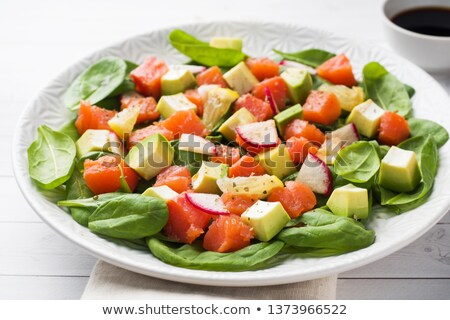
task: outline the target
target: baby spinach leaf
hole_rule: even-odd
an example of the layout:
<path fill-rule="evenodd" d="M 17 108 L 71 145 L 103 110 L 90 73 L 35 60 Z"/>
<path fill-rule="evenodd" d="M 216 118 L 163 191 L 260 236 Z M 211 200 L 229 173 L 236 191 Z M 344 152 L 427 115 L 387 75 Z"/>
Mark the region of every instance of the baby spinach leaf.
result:
<path fill-rule="evenodd" d="M 127 75 L 126 72 L 127 66 L 124 60 L 116 57 L 106 57 L 92 65 L 76 78 L 67 91 L 64 98 L 64 102 L 67 107 L 72 110 L 77 110 L 81 100 L 87 100 L 92 104 L 94 104 L 109 96 L 117 88 L 121 85 Z"/>
<path fill-rule="evenodd" d="M 83 176 L 79 171 L 75 169 L 71 177 L 66 184 L 66 199 L 68 200 L 89 198 L 93 196 L 92 192 L 90 190 L 87 186 L 84 179 L 83 180 Z M 80 224 L 84 226 L 88 226 L 88 219 L 91 214 L 94 210 L 91 210 L 87 208 L 79 207 L 73 207 L 69 209 L 73 219 Z"/>
<path fill-rule="evenodd" d="M 412 98 L 415 94 L 416 91 L 415 90 L 413 87 L 407 84 L 404 84 L 405 89 L 407 92 L 409 97 Z"/>
<path fill-rule="evenodd" d="M 112 97 L 108 97 L 96 103 L 96 106 L 106 109 L 111 110 L 119 110 L 121 105 L 119 96 L 114 96 Z"/>
<path fill-rule="evenodd" d="M 75 120 L 72 120 L 68 122 L 59 129 L 59 133 L 60 132 L 67 135 L 68 136 L 75 142 L 79 139 L 80 136 L 76 127 L 75 126 Z"/>
<path fill-rule="evenodd" d="M 88 228 L 92 231 L 109 237 L 124 239 L 137 239 L 153 235 L 161 231 L 168 219 L 168 209 L 166 203 L 162 200 L 158 198 L 136 194 L 125 194 L 120 197 L 112 199 L 102 204 L 90 215 L 89 219 Z"/>
<path fill-rule="evenodd" d="M 190 58 L 196 62 L 206 66 L 232 67 L 245 59 L 245 54 L 238 50 L 217 48 L 211 47 L 208 43 L 201 41 L 181 30 L 175 29 L 169 34 L 169 39 L 173 47 L 183 54 Z"/>
<path fill-rule="evenodd" d="M 416 208 L 425 202 L 431 191 L 437 171 L 438 163 L 438 151 L 436 143 L 431 135 L 426 136 L 417 136 L 404 141 L 397 147 L 415 152 L 419 165 L 422 177 L 422 181 L 418 185 L 412 192 L 396 193 L 379 186 L 379 193 L 381 200 L 381 205 L 389 206 L 398 213 L 401 213 Z"/>
<path fill-rule="evenodd" d="M 347 217 L 337 216 L 326 210 L 322 209 L 316 209 L 312 211 L 304 213 L 297 222 L 305 225 L 299 227 L 285 228 L 277 235 L 277 239 L 282 241 L 288 245 L 286 249 L 291 252 L 306 253 L 310 254 L 314 253 L 318 256 L 340 254 L 364 248 L 371 245 L 374 241 L 375 237 L 374 231 L 365 229 L 363 225 L 353 219 Z"/>
<path fill-rule="evenodd" d="M 184 150 L 179 150 L 178 147 L 179 140 L 170 141 L 175 150 L 174 159 L 174 165 L 185 166 L 189 169 L 192 176 L 197 173 L 200 168 L 203 161 L 207 161 L 208 157 L 199 153 L 196 153 Z"/>
<path fill-rule="evenodd" d="M 279 51 L 280 50 L 273 49 L 273 51 L 283 57 L 284 59 L 301 63 L 315 68 L 319 66 L 328 60 L 334 57 L 336 54 L 332 53 L 319 49 L 309 49 L 301 51 L 291 53 L 287 53 Z"/>
<path fill-rule="evenodd" d="M 30 146 L 27 151 L 30 177 L 41 187 L 45 189 L 53 189 L 67 181 L 70 177 L 74 168 L 76 150 L 74 141 L 67 135 L 53 130 L 45 125 L 38 127 L 38 137 Z"/>
<path fill-rule="evenodd" d="M 386 110 L 398 112 L 401 115 L 406 117 L 411 116 L 412 110 L 412 106 L 410 98 L 404 84 L 398 80 L 395 76 L 388 72 L 383 66 L 376 62 L 370 62 L 363 68 L 363 80 L 364 88 L 367 98 L 371 99 L 382 108 Z"/>
<path fill-rule="evenodd" d="M 432 135 L 439 149 L 441 147 L 449 140 L 449 135 L 446 129 L 437 123 L 430 120 L 422 119 L 410 118 L 408 121 L 410 132 L 412 137 L 423 135 Z"/>
<path fill-rule="evenodd" d="M 107 193 L 94 196 L 89 198 L 69 199 L 57 202 L 58 206 L 69 207 L 69 208 L 76 207 L 85 208 L 89 209 L 93 212 L 101 205 L 113 199 L 123 197 L 126 193 L 113 192 L 115 193 Z"/>
<path fill-rule="evenodd" d="M 200 246 L 194 245 L 184 245 L 180 246 L 163 242 L 155 238 L 149 238 L 147 243 L 152 253 L 159 259 L 166 263 L 180 267 L 192 269 L 196 269 L 218 271 L 241 271 L 265 267 L 264 263 L 274 256 L 282 249 L 284 245 L 282 241 L 264 242 L 260 242 L 231 253 L 220 253 L 203 250 Z"/>
<path fill-rule="evenodd" d="M 354 183 L 365 183 L 372 179 L 378 171 L 380 166 L 380 160 L 376 149 L 372 143 L 365 141 L 361 141 L 352 144 L 338 152 L 334 165 L 334 172 L 338 175 L 347 180 Z"/>

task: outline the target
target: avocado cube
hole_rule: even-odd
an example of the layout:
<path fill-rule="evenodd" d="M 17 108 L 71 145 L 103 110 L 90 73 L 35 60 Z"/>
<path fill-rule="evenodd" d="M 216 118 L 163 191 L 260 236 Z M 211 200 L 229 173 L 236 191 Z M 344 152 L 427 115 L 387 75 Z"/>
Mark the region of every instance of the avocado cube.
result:
<path fill-rule="evenodd" d="M 188 89 L 192 88 L 196 85 L 196 81 L 194 76 L 190 70 L 184 69 L 185 70 L 181 69 L 177 70 L 170 70 L 162 76 L 161 81 L 161 91 L 162 95 L 173 95 L 182 92 L 186 91 Z"/>
<path fill-rule="evenodd" d="M 280 232 L 283 228 L 291 219 L 283 207 L 280 202 L 268 202 L 259 200 L 245 211 L 241 216 L 242 221 L 252 227 L 255 233 L 256 238 L 261 241 L 270 241 L 276 234 Z"/>
<path fill-rule="evenodd" d="M 296 171 L 296 167 L 291 158 L 288 150 L 284 144 L 280 145 L 257 155 L 256 159 L 265 169 L 268 174 L 277 176 L 280 180 Z"/>
<path fill-rule="evenodd" d="M 135 125 L 141 109 L 137 106 L 133 107 L 129 107 L 121 111 L 108 121 L 109 127 L 116 133 L 119 138 L 124 139 L 131 133 Z"/>
<path fill-rule="evenodd" d="M 220 194 L 221 192 L 217 184 L 217 180 L 221 178 L 226 177 L 228 172 L 228 165 L 219 163 L 203 161 L 201 166 L 199 170 L 192 178 L 192 186 L 195 192 L 201 193 L 205 193 Z"/>
<path fill-rule="evenodd" d="M 326 204 L 329 208 L 335 215 L 349 217 L 357 219 L 363 219 L 368 217 L 369 211 L 369 202 L 367 189 L 357 187 L 351 184 L 346 185 L 335 189 L 334 190 L 331 195 Z"/>
<path fill-rule="evenodd" d="M 223 75 L 224 78 L 227 83 L 233 90 L 237 91 L 240 96 L 252 90 L 255 85 L 258 84 L 257 78 L 252 74 L 250 70 L 244 62 L 241 62 L 235 66 Z"/>
<path fill-rule="evenodd" d="M 291 102 L 295 104 L 299 103 L 303 104 L 312 89 L 313 84 L 311 75 L 306 70 L 298 68 L 288 68 L 279 75 L 282 77 L 286 84 L 288 88 L 288 96 Z"/>
<path fill-rule="evenodd" d="M 409 192 L 413 190 L 421 180 L 421 175 L 416 155 L 413 151 L 406 150 L 393 146 L 392 146 L 381 162 L 379 177 L 379 182 L 380 186 L 393 191 L 400 192 Z"/>
<path fill-rule="evenodd" d="M 161 199 L 167 203 L 169 201 L 173 199 L 177 196 L 178 196 L 178 193 L 173 190 L 169 187 L 165 185 L 160 186 L 148 188 L 142 195 L 155 197 Z"/>
<path fill-rule="evenodd" d="M 218 130 L 227 140 L 231 141 L 235 141 L 236 135 L 235 128 L 240 125 L 252 123 L 257 122 L 256 118 L 247 108 L 242 108 L 237 111 L 230 117 L 220 126 Z"/>
<path fill-rule="evenodd" d="M 90 152 L 97 151 L 107 151 L 118 154 L 122 156 L 123 155 L 122 144 L 115 134 L 107 130 L 100 130 L 88 129 L 76 142 L 77 157 L 80 158 L 86 154 Z"/>
<path fill-rule="evenodd" d="M 210 46 L 212 47 L 226 49 L 233 49 L 239 51 L 243 50 L 242 49 L 243 43 L 241 38 L 233 37 L 213 37 L 210 41 Z"/>
<path fill-rule="evenodd" d="M 349 112 L 351 112 L 355 106 L 359 105 L 359 104 L 363 103 L 364 99 L 364 94 L 362 88 L 357 86 L 350 88 L 344 85 L 336 85 L 324 84 L 319 87 L 318 91 L 321 91 L 335 94 L 340 104 L 342 110 Z"/>
<path fill-rule="evenodd" d="M 229 109 L 232 103 L 239 98 L 239 94 L 232 90 L 218 87 L 220 88 L 214 88 L 209 91 L 207 95 L 207 99 L 204 105 L 204 108 L 202 121 L 205 125 L 207 129 L 212 130 L 223 116 L 225 116 Z"/>
<path fill-rule="evenodd" d="M 178 111 L 185 110 L 192 110 L 196 111 L 197 109 L 196 105 L 191 102 L 184 94 L 180 93 L 174 95 L 162 96 L 158 102 L 157 107 L 158 112 L 165 118 L 169 117 L 174 113 Z"/>
<path fill-rule="evenodd" d="M 169 141 L 165 137 L 158 133 L 159 134 L 153 134 L 132 147 L 126 159 L 127 164 L 137 172 L 140 176 L 146 180 L 149 180 L 154 177 L 164 169 L 172 164 L 174 155 L 174 150 Z"/>
<path fill-rule="evenodd" d="M 301 119 L 303 110 L 300 104 L 297 104 L 293 106 L 289 108 L 288 108 L 274 116 L 275 121 L 280 134 L 283 135 L 286 127 L 292 120 L 297 119 Z"/>
<path fill-rule="evenodd" d="M 360 104 L 353 109 L 347 119 L 346 123 L 354 123 L 357 128 L 359 133 L 369 138 L 372 138 L 376 136 L 380 123 L 382 115 L 386 112 L 376 104 L 370 99 Z"/>

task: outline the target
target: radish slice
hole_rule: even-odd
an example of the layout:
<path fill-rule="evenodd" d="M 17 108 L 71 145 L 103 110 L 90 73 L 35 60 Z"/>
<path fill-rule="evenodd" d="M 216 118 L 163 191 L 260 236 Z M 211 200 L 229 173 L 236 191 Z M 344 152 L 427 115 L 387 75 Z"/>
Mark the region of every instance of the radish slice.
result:
<path fill-rule="evenodd" d="M 309 153 L 305 161 L 300 169 L 299 173 L 296 179 L 297 182 L 304 184 L 311 188 L 313 192 L 326 195 L 330 195 L 332 191 L 332 177 L 331 172 L 328 167 L 323 161 L 313 154 Z"/>
<path fill-rule="evenodd" d="M 190 65 L 170 65 L 169 68 L 169 70 L 188 70 L 192 72 L 192 74 L 197 74 L 202 72 L 206 70 L 206 67 L 202 66 Z"/>
<path fill-rule="evenodd" d="M 276 147 L 279 142 L 278 135 L 274 119 L 273 121 L 271 118 L 270 120 L 241 125 L 235 128 L 237 134 L 248 144 L 253 147 Z"/>
<path fill-rule="evenodd" d="M 333 131 L 326 134 L 326 139 L 317 153 L 316 156 L 326 163 L 328 165 L 333 165 L 336 158 L 340 150 L 355 142 L 359 140 L 359 135 L 356 127 L 352 122 L 338 129 Z"/>
<path fill-rule="evenodd" d="M 186 197 L 190 204 L 206 213 L 216 215 L 226 215 L 231 214 L 225 206 L 220 196 L 215 194 L 199 193 L 186 193 Z"/>
<path fill-rule="evenodd" d="M 264 87 L 264 91 L 266 96 L 266 98 L 271 108 L 273 114 L 275 115 L 279 113 L 280 112 L 275 102 L 272 94 L 269 88 L 268 87 Z"/>
<path fill-rule="evenodd" d="M 217 155 L 217 151 L 216 147 L 212 142 L 205 139 L 199 136 L 192 134 L 182 134 L 179 141 L 178 148 L 180 150 L 188 151 L 208 155 Z"/>
<path fill-rule="evenodd" d="M 294 68 L 303 69 L 310 73 L 310 74 L 314 75 L 316 74 L 316 70 L 313 68 L 304 64 L 298 62 L 286 60 L 282 60 L 279 64 L 280 65 L 287 68 Z"/>
<path fill-rule="evenodd" d="M 359 135 L 356 126 L 352 123 L 350 123 L 338 129 L 331 132 L 331 133 L 327 134 L 327 139 L 329 139 L 333 140 L 337 139 L 342 142 L 343 142 L 343 147 L 345 147 L 359 140 Z"/>

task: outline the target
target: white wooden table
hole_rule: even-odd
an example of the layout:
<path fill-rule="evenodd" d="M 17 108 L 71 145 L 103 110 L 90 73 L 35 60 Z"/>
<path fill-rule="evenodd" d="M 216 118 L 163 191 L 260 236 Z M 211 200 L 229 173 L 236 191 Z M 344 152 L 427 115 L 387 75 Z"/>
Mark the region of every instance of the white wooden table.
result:
<path fill-rule="evenodd" d="M 228 0 L 224 1 L 157 1 L 118 1 L 79 0 L 70 3 L 56 0 L 26 1 L 16 0 L 12 1 L 0 0 L 0 147 L 2 151 L 0 159 L 0 299 L 79 299 L 96 259 L 60 236 L 44 224 L 26 203 L 14 181 L 10 160 L 12 133 L 19 115 L 26 103 L 38 89 L 61 71 L 81 57 L 116 41 L 157 28 L 183 23 L 229 19 L 266 20 L 297 23 L 331 30 L 343 36 L 368 39 L 379 45 L 384 45 L 380 19 L 380 0 L 362 1 L 355 0 L 257 1 Z M 338 284 L 338 297 L 352 299 L 378 298 L 429 299 L 450 299 L 450 214 L 422 238 L 404 249 L 382 260 L 362 268 L 341 274 Z M 450 76 L 439 76 L 438 79 L 450 93 Z"/>

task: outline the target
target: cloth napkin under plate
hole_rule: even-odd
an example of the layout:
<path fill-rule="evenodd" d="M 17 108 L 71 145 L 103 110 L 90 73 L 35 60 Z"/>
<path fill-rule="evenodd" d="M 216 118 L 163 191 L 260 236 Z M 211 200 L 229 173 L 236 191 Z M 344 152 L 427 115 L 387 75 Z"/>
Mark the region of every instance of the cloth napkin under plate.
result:
<path fill-rule="evenodd" d="M 291 284 L 260 287 L 219 287 L 195 285 L 181 283 L 163 280 L 135 273 L 112 265 L 103 261 L 97 261 L 81 299 L 95 300 L 93 299 L 118 300 L 207 300 L 211 299 L 226 300 L 230 299 L 275 300 L 329 300 L 336 299 L 336 289 L 337 279 L 336 275 L 319 279 Z"/>

